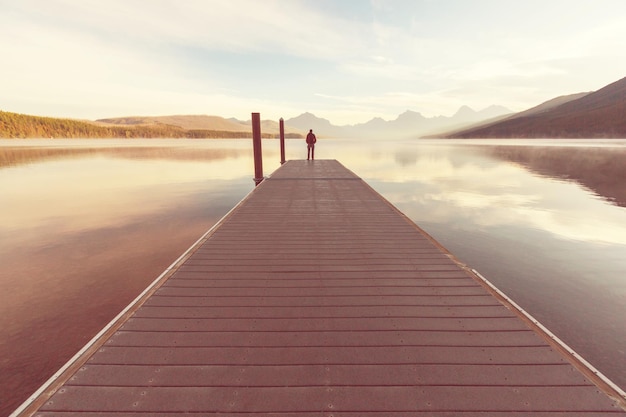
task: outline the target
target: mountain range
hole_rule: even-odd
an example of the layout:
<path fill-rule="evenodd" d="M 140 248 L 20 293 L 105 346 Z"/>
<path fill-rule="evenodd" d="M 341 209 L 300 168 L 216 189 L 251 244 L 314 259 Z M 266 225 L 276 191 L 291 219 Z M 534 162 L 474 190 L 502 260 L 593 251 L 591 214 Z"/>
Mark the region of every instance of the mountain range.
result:
<path fill-rule="evenodd" d="M 352 125 L 337 126 L 325 119 L 317 117 L 309 112 L 285 121 L 286 125 L 305 131 L 312 129 L 318 136 L 325 137 L 358 138 L 417 138 L 427 134 L 452 129 L 481 121 L 489 120 L 513 113 L 508 108 L 494 105 L 480 111 L 476 111 L 467 106 L 463 106 L 451 117 L 440 116 L 434 117 L 425 117 L 421 113 L 408 110 L 401 114 L 396 119 L 388 121 L 377 117 L 365 123 Z"/>
<path fill-rule="evenodd" d="M 593 92 L 574 94 L 555 98 L 538 106 L 502 119 L 447 133 L 439 136 L 449 138 L 626 138 L 626 77 Z"/>
<path fill-rule="evenodd" d="M 511 111 L 501 106 L 494 105 L 480 111 L 475 111 L 467 106 L 463 106 L 451 117 L 440 116 L 434 117 L 424 117 L 421 113 L 407 110 L 395 119 L 387 121 L 377 117 L 365 123 L 352 125 L 334 125 L 327 119 L 320 118 L 311 113 L 305 113 L 293 118 L 285 120 L 285 132 L 292 137 L 301 137 L 312 128 L 318 137 L 335 138 L 417 138 L 425 134 L 449 130 L 482 121 L 489 120 L 511 114 Z M 175 116 L 160 116 L 154 117 L 140 116 L 100 119 L 95 122 L 108 126 L 139 126 L 162 125 L 175 126 L 187 130 L 210 130 L 214 131 L 251 133 L 251 122 L 232 118 L 228 119 L 217 116 L 199 115 L 177 115 Z M 269 120 L 262 120 L 261 131 L 265 134 L 277 135 L 279 131 L 279 125 L 277 121 Z"/>

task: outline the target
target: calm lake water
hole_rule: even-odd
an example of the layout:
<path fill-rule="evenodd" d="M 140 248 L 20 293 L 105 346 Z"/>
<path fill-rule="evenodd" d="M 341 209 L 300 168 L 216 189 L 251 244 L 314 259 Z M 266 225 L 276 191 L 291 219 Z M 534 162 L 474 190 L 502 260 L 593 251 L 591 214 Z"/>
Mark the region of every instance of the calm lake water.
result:
<path fill-rule="evenodd" d="M 197 239 L 254 187 L 251 140 L 55 140 L 29 141 L 0 140 L 0 371 L 0 416 L 8 415 L 71 357 Z M 626 145 L 626 141 L 368 141 L 320 139 L 316 151 L 317 159 L 337 159 L 366 181 L 471 268 L 476 269 L 622 388 L 626 388 Z M 263 141 L 265 175 L 279 168 L 278 141 Z M 306 149 L 300 140 L 287 140 L 287 159 L 303 159 Z"/>

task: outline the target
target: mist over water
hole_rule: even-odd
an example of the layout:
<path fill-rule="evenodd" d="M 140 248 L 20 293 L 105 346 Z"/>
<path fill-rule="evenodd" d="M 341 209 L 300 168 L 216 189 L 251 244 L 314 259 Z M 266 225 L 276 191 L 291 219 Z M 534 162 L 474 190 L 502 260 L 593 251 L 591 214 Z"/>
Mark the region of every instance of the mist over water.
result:
<path fill-rule="evenodd" d="M 251 140 L 0 141 L 0 295 L 0 415 L 8 415 L 236 203 L 254 188 Z M 336 159 L 365 180 L 472 269 L 476 269 L 621 387 L 626 387 L 626 263 L 626 172 L 626 141 L 388 141 L 322 140 L 315 146 L 317 159 Z M 278 141 L 264 140 L 265 176 L 279 167 Z M 307 153 L 303 140 L 287 140 L 287 159 L 303 159 Z"/>

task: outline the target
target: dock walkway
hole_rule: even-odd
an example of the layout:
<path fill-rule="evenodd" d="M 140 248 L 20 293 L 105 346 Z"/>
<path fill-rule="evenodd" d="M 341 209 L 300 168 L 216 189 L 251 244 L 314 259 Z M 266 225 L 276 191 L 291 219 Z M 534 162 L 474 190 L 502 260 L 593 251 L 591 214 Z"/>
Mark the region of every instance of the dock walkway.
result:
<path fill-rule="evenodd" d="M 44 393 L 30 406 L 31 414 L 42 417 L 65 416 L 117 417 L 194 415 L 303 417 L 516 416 L 626 416 L 619 404 L 586 375 L 543 334 L 368 185 L 335 160 L 288 161 L 222 220 L 97 343 L 51 387 L 55 394 Z"/>

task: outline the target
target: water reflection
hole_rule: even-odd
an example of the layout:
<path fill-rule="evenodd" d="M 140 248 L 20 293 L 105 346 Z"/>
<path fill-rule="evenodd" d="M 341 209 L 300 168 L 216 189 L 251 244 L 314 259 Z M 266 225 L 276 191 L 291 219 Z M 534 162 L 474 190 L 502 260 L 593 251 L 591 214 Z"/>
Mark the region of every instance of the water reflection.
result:
<path fill-rule="evenodd" d="M 600 196 L 621 206 L 626 206 L 626 184 L 624 180 L 626 176 L 626 149 L 622 148 L 594 147 L 541 147 L 529 146 L 525 147 L 509 146 L 486 147 L 484 151 L 493 155 L 499 159 L 515 162 L 535 172 L 554 178 L 560 178 L 576 182 L 588 188 Z"/>
<path fill-rule="evenodd" d="M 162 159 L 167 160 L 190 161 L 200 161 L 245 158 L 249 156 L 249 150 L 244 147 L 242 141 L 231 141 L 230 146 L 219 140 L 219 146 L 207 146 L 206 142 L 195 142 L 191 145 L 187 142 L 155 139 L 150 141 L 126 141 L 104 140 L 89 144 L 79 140 L 57 140 L 53 142 L 46 140 L 10 141 L 1 141 L 0 146 L 0 168 L 63 159 L 83 159 L 89 157 L 105 157 L 117 159 L 148 160 Z M 216 145 L 216 142 L 211 142 L 210 144 Z"/>
<path fill-rule="evenodd" d="M 604 201 L 615 202 L 626 198 L 626 184 L 619 179 L 626 178 L 626 148 L 597 148 L 550 147 L 543 151 L 534 147 L 449 145 L 438 143 L 421 144 L 400 142 L 397 148 L 384 154 L 377 150 L 375 158 L 366 155 L 350 155 L 342 146 L 338 147 L 341 161 L 348 160 L 347 165 L 364 178 L 386 185 L 380 191 L 409 212 L 419 206 L 428 204 L 429 219 L 453 224 L 489 227 L 520 223 L 529 228 L 548 231 L 563 239 L 621 244 L 626 244 L 626 224 L 623 220 L 625 212 Z M 577 165 L 584 167 L 577 173 L 570 172 Z M 561 164 L 554 163 L 554 159 L 573 162 Z M 596 184 L 594 191 L 590 191 L 591 184 Z M 534 166 L 550 167 L 540 170 Z M 393 182 L 404 186 L 390 186 Z M 520 159 L 528 162 L 521 165 Z"/>

